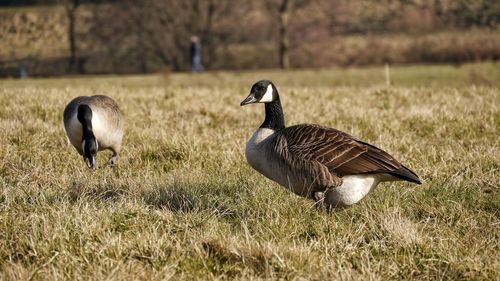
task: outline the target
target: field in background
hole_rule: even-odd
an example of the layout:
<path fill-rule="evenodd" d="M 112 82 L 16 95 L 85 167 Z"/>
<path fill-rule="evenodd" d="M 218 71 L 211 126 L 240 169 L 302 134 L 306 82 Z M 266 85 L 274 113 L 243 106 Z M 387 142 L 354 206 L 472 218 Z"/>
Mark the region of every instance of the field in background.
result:
<path fill-rule="evenodd" d="M 145 5 L 141 2 L 126 0 L 100 5 L 82 4 L 75 13 L 75 70 L 69 66 L 70 57 L 69 20 L 65 5 L 0 8 L 0 77 L 19 77 L 22 68 L 31 76 L 56 76 L 72 73 L 90 74 L 117 73 L 152 73 L 166 69 L 179 70 L 189 70 L 189 37 L 194 34 L 201 35 L 203 46 L 203 64 L 208 69 L 252 69 L 275 68 L 279 65 L 277 12 L 270 11 L 278 1 L 258 1 L 246 2 L 180 1 L 174 2 L 151 1 Z M 431 63 L 460 63 L 487 61 L 498 61 L 500 57 L 500 30 L 495 16 L 490 24 L 468 22 L 488 17 L 500 8 L 493 0 L 469 1 L 440 0 L 425 9 L 422 1 L 388 1 L 392 4 L 377 1 L 359 0 L 340 3 L 333 1 L 305 1 L 291 14 L 289 55 L 291 68 L 314 68 L 321 67 L 381 65 L 387 61 L 396 64 Z M 207 3 L 216 3 L 212 16 L 205 15 Z M 189 3 L 198 3 L 199 7 L 194 11 Z M 443 6 L 443 12 L 433 5 Z M 205 22 L 209 16 L 212 23 Z M 153 6 L 152 2 L 163 6 Z"/>
<path fill-rule="evenodd" d="M 46 280 L 89 279 L 147 280 L 167 278 L 190 280 L 194 278 L 213 279 L 254 278 L 331 280 L 336 279 L 401 279 L 498 280 L 500 276 L 500 154 L 498 136 L 500 129 L 500 66 L 496 64 L 456 66 L 416 66 L 391 69 L 393 87 L 386 87 L 382 68 L 285 72 L 271 71 L 116 77 L 84 77 L 53 79 L 0 80 L 0 255 L 0 279 Z M 243 155 L 245 142 L 264 119 L 262 104 L 240 108 L 239 103 L 248 93 L 253 82 L 264 77 L 275 81 L 282 98 L 287 124 L 310 122 L 335 127 L 389 151 L 425 180 L 421 186 L 404 183 L 381 184 L 373 193 L 353 207 L 335 210 L 331 215 L 313 208 L 311 201 L 296 196 L 258 174 L 247 165 Z M 76 95 L 108 94 L 118 102 L 126 118 L 126 133 L 122 155 L 117 167 L 89 171 L 81 158 L 67 142 L 62 123 L 62 112 L 67 102 Z M 97 163 L 102 166 L 110 153 L 100 152 Z"/>

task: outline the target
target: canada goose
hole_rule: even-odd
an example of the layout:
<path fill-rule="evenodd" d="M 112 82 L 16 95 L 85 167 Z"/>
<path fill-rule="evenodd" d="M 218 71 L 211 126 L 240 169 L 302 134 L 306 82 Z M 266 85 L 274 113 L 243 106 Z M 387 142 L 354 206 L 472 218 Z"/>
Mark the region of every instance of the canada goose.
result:
<path fill-rule="evenodd" d="M 66 107 L 63 114 L 64 122 L 64 126 L 69 140 L 79 153 L 83 156 L 86 163 L 89 168 L 94 168 L 96 160 L 96 156 L 97 152 L 105 149 L 110 149 L 113 153 L 107 164 L 110 166 L 114 166 L 118 160 L 123 136 L 123 126 L 124 122 L 120 111 L 115 101 L 109 97 L 102 95 L 96 95 L 92 96 L 80 96 L 73 99 Z"/>
<path fill-rule="evenodd" d="M 329 211 L 333 207 L 348 206 L 358 202 L 377 186 L 378 182 L 387 181 L 404 180 L 415 183 L 421 184 L 420 180 L 416 174 L 401 164 L 393 157 L 384 151 L 374 146 L 356 139 L 348 134 L 335 129 L 312 124 L 303 124 L 285 127 L 284 115 L 277 89 L 271 81 L 263 80 L 254 84 L 249 95 L 241 102 L 241 106 L 254 103 L 265 103 L 265 120 L 252 136 L 246 145 L 245 155 L 248 162 L 253 168 L 268 178 L 284 186 L 298 195 L 313 199 L 318 207 L 324 203 Z"/>

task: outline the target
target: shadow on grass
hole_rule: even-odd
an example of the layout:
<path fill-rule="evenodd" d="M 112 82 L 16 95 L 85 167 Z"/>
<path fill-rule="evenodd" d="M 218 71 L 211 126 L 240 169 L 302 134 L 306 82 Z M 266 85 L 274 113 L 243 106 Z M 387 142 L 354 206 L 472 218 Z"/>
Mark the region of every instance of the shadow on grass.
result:
<path fill-rule="evenodd" d="M 109 183 L 100 183 L 94 186 L 81 182 L 74 181 L 70 187 L 66 195 L 69 201 L 73 203 L 84 200 L 110 202 L 121 200 L 129 200 L 136 201 L 137 199 L 141 200 L 145 205 L 154 209 L 163 209 L 178 213 L 195 213 L 204 212 L 222 218 L 234 218 L 238 217 L 236 210 L 227 204 L 227 195 L 212 193 L 217 188 L 211 185 L 199 185 L 193 186 L 188 184 L 176 183 L 171 185 L 151 187 L 141 190 L 131 190 L 129 186 L 125 184 Z"/>
<path fill-rule="evenodd" d="M 92 201 L 115 201 L 121 199 L 130 199 L 136 197 L 141 198 L 146 205 L 160 209 L 167 209 L 176 212 L 194 212 L 199 211 L 199 201 L 195 194 L 186 188 L 180 187 L 164 187 L 149 189 L 138 194 L 130 191 L 129 187 L 122 185 L 110 183 L 104 184 L 98 184 L 94 187 L 82 182 L 73 182 L 67 194 L 70 202 L 76 202 L 82 200 L 89 199 Z"/>
<path fill-rule="evenodd" d="M 193 212 L 205 212 L 223 218 L 233 218 L 238 216 L 235 210 L 229 207 L 221 201 L 222 198 L 215 195 L 209 191 L 214 189 L 210 186 L 196 185 L 198 186 L 182 185 L 176 185 L 170 186 L 165 186 L 143 192 L 141 196 L 145 204 L 151 207 L 159 209 L 167 209 L 173 212 L 180 212 L 184 213 Z"/>
<path fill-rule="evenodd" d="M 160 187 L 162 188 L 147 191 L 142 193 L 142 198 L 145 203 L 149 206 L 160 209 L 166 209 L 170 210 L 174 212 L 195 212 L 199 211 L 199 200 L 194 193 L 186 188 L 182 187 Z"/>
<path fill-rule="evenodd" d="M 76 202 L 84 198 L 88 198 L 95 199 L 103 201 L 111 201 L 116 200 L 120 197 L 125 196 L 128 192 L 127 188 L 123 186 L 118 186 L 111 184 L 100 184 L 95 187 L 89 187 L 84 183 L 74 181 L 70 187 L 67 195 L 68 195 L 70 202 Z"/>

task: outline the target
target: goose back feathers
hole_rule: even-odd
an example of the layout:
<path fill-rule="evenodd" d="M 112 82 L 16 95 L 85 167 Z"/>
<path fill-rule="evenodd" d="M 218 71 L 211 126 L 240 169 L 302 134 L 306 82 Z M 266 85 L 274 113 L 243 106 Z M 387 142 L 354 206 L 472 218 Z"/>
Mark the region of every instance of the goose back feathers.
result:
<path fill-rule="evenodd" d="M 400 163 L 393 157 L 384 151 L 370 144 L 360 141 L 345 133 L 335 129 L 312 124 L 303 124 L 289 127 L 276 132 L 276 136 L 274 145 L 277 152 L 281 152 L 284 160 L 289 161 L 291 166 L 302 161 L 316 162 L 326 167 L 329 173 L 342 177 L 346 175 L 374 173 L 386 173 L 401 179 L 416 183 L 421 183 L 416 175 Z"/>

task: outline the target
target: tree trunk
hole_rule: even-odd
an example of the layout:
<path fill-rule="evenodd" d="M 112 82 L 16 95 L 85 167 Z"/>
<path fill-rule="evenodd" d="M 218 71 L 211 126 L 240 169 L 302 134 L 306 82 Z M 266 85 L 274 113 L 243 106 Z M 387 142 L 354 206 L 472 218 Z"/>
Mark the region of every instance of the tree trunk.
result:
<path fill-rule="evenodd" d="M 289 45 L 288 30 L 290 6 L 290 0 L 282 0 L 279 9 L 279 60 L 280 68 L 284 69 L 288 69 L 290 67 L 289 54 Z"/>
<path fill-rule="evenodd" d="M 70 0 L 71 2 L 67 5 L 66 9 L 69 23 L 68 28 L 68 36 L 70 56 L 69 59 L 68 72 L 72 73 L 79 72 L 81 67 L 77 67 L 77 57 L 75 27 L 75 17 L 76 11 L 79 5 L 79 0 Z"/>
<path fill-rule="evenodd" d="M 201 36 L 202 42 L 204 44 L 203 53 L 204 55 L 202 56 L 205 66 L 210 67 L 214 51 L 213 37 L 212 30 L 214 15 L 216 6 L 213 0 L 209 0 L 207 9 L 206 22 L 203 29 Z M 223 4 L 218 3 L 222 6 Z"/>
<path fill-rule="evenodd" d="M 148 68 L 146 58 L 147 51 L 146 48 L 146 37 L 145 39 L 146 32 L 144 23 L 144 19 L 147 18 L 147 13 L 145 5 L 148 5 L 143 1 L 139 1 L 138 6 L 134 8 L 138 9 L 138 14 L 135 14 L 136 17 L 134 22 L 136 27 L 135 32 L 136 30 L 136 57 L 140 73 L 148 73 Z"/>

